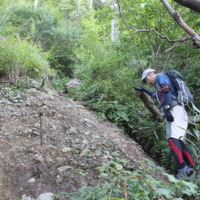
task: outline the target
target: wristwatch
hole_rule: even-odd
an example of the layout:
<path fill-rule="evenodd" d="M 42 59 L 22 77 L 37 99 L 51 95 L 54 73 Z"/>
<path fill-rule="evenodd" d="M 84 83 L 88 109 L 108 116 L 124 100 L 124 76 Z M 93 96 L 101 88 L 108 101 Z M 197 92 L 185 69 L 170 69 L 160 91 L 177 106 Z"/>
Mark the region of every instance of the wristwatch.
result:
<path fill-rule="evenodd" d="M 166 110 L 172 107 L 168 106 L 170 105 L 165 105 L 164 108 Z"/>

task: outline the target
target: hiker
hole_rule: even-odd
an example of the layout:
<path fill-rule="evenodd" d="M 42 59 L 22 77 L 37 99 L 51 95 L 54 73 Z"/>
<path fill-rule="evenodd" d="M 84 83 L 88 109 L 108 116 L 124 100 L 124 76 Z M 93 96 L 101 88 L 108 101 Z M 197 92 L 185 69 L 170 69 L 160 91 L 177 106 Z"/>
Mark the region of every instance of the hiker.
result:
<path fill-rule="evenodd" d="M 177 102 L 177 97 L 178 95 L 175 87 L 172 83 L 170 79 L 166 74 L 162 73 L 158 73 L 153 69 L 146 69 L 142 74 L 142 82 L 150 85 L 154 85 L 156 90 L 154 92 L 140 86 L 135 87 L 135 89 L 146 93 L 152 97 L 157 98 L 166 119 L 166 137 L 173 156 L 174 157 L 178 167 L 178 171 L 176 177 L 178 180 L 187 175 L 192 175 L 194 168 L 194 162 L 191 154 L 189 149 L 184 142 L 186 134 L 186 130 L 188 126 L 188 115 L 183 105 Z"/>

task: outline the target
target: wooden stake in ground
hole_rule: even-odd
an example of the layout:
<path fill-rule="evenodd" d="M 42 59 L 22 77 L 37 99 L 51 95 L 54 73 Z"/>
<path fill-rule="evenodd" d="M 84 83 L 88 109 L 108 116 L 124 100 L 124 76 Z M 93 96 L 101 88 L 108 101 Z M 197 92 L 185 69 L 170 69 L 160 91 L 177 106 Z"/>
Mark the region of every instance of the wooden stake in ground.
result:
<path fill-rule="evenodd" d="M 43 121 L 42 120 L 43 112 L 40 108 L 38 111 L 38 113 L 40 120 L 40 144 L 42 147 L 43 143 Z"/>

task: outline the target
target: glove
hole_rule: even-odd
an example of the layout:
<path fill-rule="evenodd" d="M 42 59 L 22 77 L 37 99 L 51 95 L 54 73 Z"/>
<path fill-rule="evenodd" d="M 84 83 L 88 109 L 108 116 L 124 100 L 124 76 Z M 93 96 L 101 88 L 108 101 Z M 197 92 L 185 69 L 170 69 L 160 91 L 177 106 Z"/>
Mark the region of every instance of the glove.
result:
<path fill-rule="evenodd" d="M 134 87 L 136 89 L 134 90 L 140 91 L 144 91 L 144 87 L 138 86 Z"/>
<path fill-rule="evenodd" d="M 172 122 L 174 121 L 174 118 L 171 113 L 170 109 L 165 109 L 164 112 L 165 116 L 167 120 L 167 121 Z"/>

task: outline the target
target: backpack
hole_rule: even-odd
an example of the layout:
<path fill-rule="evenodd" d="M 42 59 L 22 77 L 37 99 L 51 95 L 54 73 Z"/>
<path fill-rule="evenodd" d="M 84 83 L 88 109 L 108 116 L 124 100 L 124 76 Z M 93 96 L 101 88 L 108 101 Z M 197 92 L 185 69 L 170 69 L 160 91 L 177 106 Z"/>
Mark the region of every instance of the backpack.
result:
<path fill-rule="evenodd" d="M 191 103 L 193 103 L 194 99 L 193 96 L 190 91 L 186 84 L 186 82 L 185 82 L 181 73 L 175 70 L 169 70 L 164 73 L 165 74 L 166 74 L 170 79 L 176 89 L 178 94 L 177 101 L 183 105 L 187 105 Z"/>

